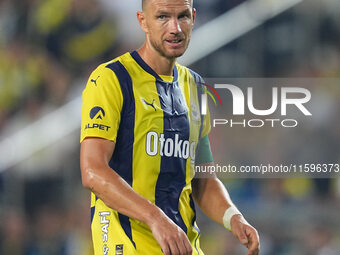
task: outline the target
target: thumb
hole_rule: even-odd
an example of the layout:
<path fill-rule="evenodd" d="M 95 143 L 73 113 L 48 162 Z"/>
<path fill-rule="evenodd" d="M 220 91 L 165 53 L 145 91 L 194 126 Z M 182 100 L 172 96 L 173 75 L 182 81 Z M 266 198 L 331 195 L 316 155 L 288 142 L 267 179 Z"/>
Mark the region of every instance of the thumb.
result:
<path fill-rule="evenodd" d="M 238 237 L 240 241 L 243 245 L 247 246 L 248 243 L 248 239 L 244 231 L 241 229 L 239 233 Z"/>

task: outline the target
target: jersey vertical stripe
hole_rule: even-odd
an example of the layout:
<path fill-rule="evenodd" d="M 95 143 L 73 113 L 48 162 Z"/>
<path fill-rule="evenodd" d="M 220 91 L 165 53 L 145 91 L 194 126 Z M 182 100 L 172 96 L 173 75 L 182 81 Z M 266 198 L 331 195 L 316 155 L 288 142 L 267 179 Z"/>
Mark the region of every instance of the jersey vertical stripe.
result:
<path fill-rule="evenodd" d="M 131 186 L 133 181 L 132 174 L 133 150 L 134 137 L 135 115 L 135 106 L 132 88 L 132 82 L 131 78 L 129 74 L 123 65 L 118 61 L 107 65 L 107 67 L 114 71 L 119 81 L 119 82 L 123 96 L 123 106 L 121 114 L 121 121 L 117 136 L 115 148 L 112 158 L 109 164 L 112 169 L 115 169 L 118 174 Z M 136 246 L 133 240 L 130 221 L 128 217 L 122 214 L 118 213 L 119 220 L 122 227 L 134 246 Z"/>

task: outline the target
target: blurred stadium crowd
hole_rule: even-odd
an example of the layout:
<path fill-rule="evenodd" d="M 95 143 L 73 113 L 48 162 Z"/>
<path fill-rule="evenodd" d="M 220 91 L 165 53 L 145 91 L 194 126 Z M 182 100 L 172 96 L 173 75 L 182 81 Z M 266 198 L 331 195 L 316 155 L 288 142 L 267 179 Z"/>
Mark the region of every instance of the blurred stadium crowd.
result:
<path fill-rule="evenodd" d="M 132 14 L 140 6 L 139 1 L 83 0 L 0 0 L 0 140 L 59 107 L 74 97 L 79 96 L 89 74 L 98 64 L 139 46 L 144 39 Z M 0 255 L 91 255 L 89 195 L 82 187 L 80 181 L 78 131 L 71 139 L 40 152 L 19 166 L 0 172 Z M 336 0 L 310 0 L 302 3 L 190 66 L 205 77 L 340 77 L 340 2 Z M 235 202 L 259 231 L 262 243 L 262 255 L 340 255 L 340 179 L 231 179 L 221 176 Z M 265 161 L 270 157 L 275 163 L 314 159 L 321 163 L 339 163 L 340 131 L 340 86 L 312 87 L 318 96 L 314 109 L 320 111 L 322 116 L 313 127 L 300 129 L 291 136 L 283 131 L 240 129 L 214 129 L 210 137 L 215 161 L 220 163 L 249 164 Z M 245 249 L 238 244 L 230 233 L 200 215 L 199 222 L 202 232 L 202 246 L 208 255 L 234 254 L 245 254 Z M 221 14 L 246 1 L 242 0 L 194 0 L 198 13 L 196 28 Z"/>

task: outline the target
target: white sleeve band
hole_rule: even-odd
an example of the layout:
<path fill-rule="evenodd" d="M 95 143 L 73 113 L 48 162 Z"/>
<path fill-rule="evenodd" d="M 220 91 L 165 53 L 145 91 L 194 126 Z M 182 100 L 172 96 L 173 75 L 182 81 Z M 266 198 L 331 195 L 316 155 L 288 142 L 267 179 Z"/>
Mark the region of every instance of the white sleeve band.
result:
<path fill-rule="evenodd" d="M 238 209 L 234 206 L 230 206 L 225 212 L 223 217 L 223 221 L 224 227 L 230 231 L 231 231 L 231 220 L 232 216 L 237 215 L 235 214 L 239 214 L 242 215 Z"/>

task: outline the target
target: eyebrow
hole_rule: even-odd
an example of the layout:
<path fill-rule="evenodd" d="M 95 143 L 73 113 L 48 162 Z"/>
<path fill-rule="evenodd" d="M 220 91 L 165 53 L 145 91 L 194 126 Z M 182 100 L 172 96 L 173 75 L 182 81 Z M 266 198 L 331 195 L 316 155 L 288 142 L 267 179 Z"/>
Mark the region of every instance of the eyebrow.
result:
<path fill-rule="evenodd" d="M 156 12 L 156 15 L 169 15 L 170 13 L 168 11 L 160 10 Z"/>
<path fill-rule="evenodd" d="M 165 10 L 158 10 L 156 13 L 157 17 L 159 15 L 171 15 L 171 13 L 169 11 Z M 190 14 L 190 9 L 188 8 L 184 10 L 179 13 L 179 16 L 185 14 Z"/>
<path fill-rule="evenodd" d="M 190 9 L 187 9 L 183 10 L 183 11 L 179 13 L 179 15 L 190 14 Z"/>

